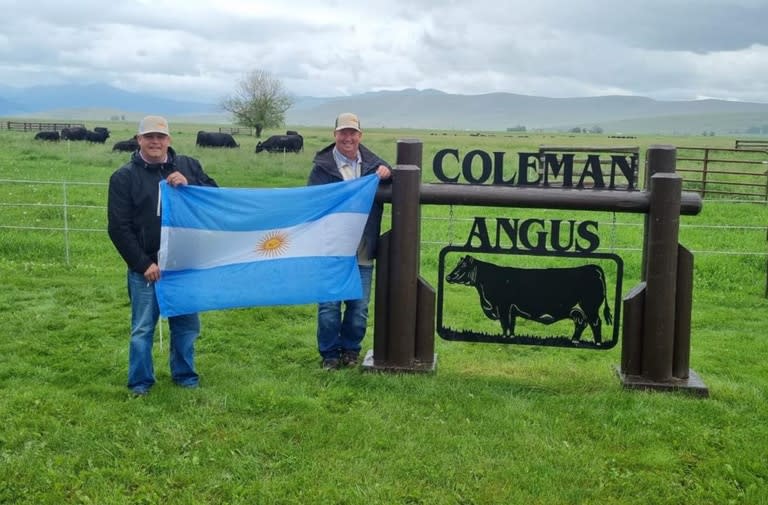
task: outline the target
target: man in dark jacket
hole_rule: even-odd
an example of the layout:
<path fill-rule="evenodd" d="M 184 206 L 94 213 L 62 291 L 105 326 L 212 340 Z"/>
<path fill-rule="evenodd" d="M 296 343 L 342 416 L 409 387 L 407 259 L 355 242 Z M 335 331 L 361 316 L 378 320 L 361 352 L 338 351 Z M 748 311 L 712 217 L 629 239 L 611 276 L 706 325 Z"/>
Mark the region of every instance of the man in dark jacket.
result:
<path fill-rule="evenodd" d="M 171 139 L 166 119 L 159 116 L 147 116 L 140 122 L 137 137 L 139 150 L 133 153 L 130 161 L 112 174 L 109 184 L 108 201 L 108 232 L 111 240 L 128 267 L 128 292 L 131 305 L 131 333 L 129 353 L 128 388 L 137 396 L 144 396 L 155 382 L 152 354 L 153 339 L 159 316 L 159 309 L 153 285 L 160 277 L 157 254 L 160 246 L 161 221 L 158 210 L 159 182 L 164 179 L 172 187 L 184 185 L 216 186 L 216 182 L 205 173 L 198 160 L 178 154 L 170 147 Z M 197 313 L 169 318 L 170 340 L 170 368 L 173 381 L 181 387 L 196 388 L 199 381 L 194 364 L 194 344 L 200 330 L 199 317 Z"/>
<path fill-rule="evenodd" d="M 318 350 L 322 358 L 322 367 L 328 370 L 357 365 L 362 342 L 366 331 L 373 267 L 380 231 L 383 207 L 381 203 L 374 202 L 362 236 L 357 255 L 364 296 L 360 299 L 343 301 L 345 307 L 342 315 L 342 301 L 319 303 L 318 308 L 318 323 L 317 334 Z M 375 173 L 380 179 L 389 181 L 391 176 L 391 166 L 360 143 L 362 138 L 362 131 L 358 117 L 351 113 L 341 113 L 336 120 L 334 134 L 335 142 L 316 153 L 307 185 L 325 184 L 348 180 Z"/>

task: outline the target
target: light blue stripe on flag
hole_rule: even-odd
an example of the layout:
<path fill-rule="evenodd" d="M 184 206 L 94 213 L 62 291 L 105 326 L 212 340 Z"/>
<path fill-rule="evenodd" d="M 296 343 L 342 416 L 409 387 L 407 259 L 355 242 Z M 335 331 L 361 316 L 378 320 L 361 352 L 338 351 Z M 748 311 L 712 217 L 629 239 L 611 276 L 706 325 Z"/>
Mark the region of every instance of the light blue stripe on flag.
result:
<path fill-rule="evenodd" d="M 267 305 L 300 304 L 361 298 L 362 292 L 356 256 L 356 250 L 378 186 L 378 177 L 373 175 L 349 181 L 317 186 L 274 189 L 244 189 L 185 186 L 173 188 L 161 182 L 162 225 L 159 258 L 161 278 L 155 285 L 161 316 L 166 317 L 210 310 Z"/>

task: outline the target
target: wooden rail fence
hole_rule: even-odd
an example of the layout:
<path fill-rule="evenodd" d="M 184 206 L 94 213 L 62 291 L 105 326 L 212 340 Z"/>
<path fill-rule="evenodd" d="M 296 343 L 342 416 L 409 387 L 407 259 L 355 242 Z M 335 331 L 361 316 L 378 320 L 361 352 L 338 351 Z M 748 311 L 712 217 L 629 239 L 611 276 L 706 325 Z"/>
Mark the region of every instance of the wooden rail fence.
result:
<path fill-rule="evenodd" d="M 677 171 L 683 178 L 684 190 L 699 193 L 703 198 L 728 196 L 749 200 L 768 201 L 768 150 L 745 149 L 741 148 L 677 147 Z"/>
<path fill-rule="evenodd" d="M 735 142 L 735 149 L 768 150 L 768 139 L 736 139 Z"/>
<path fill-rule="evenodd" d="M 65 128 L 78 127 L 86 127 L 81 123 L 67 123 L 45 122 L 32 122 L 8 121 L 5 123 L 7 130 L 26 131 L 59 131 Z"/>
<path fill-rule="evenodd" d="M 253 129 L 245 127 L 219 127 L 219 133 L 228 133 L 233 135 L 240 134 L 253 135 Z"/>

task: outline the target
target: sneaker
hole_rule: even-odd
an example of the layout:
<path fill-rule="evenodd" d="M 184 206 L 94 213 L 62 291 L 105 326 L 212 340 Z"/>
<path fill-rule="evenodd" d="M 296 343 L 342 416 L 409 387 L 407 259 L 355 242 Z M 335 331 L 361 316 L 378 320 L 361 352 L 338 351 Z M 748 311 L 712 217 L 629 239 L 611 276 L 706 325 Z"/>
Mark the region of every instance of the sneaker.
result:
<path fill-rule="evenodd" d="M 147 396 L 149 391 L 146 389 L 135 389 L 131 391 L 131 396 L 134 398 L 138 398 Z"/>
<path fill-rule="evenodd" d="M 322 368 L 325 370 L 335 370 L 340 368 L 340 360 L 336 358 L 324 358 L 322 362 Z"/>
<path fill-rule="evenodd" d="M 358 365 L 359 359 L 359 353 L 352 351 L 345 351 L 342 355 L 341 361 L 344 367 L 354 367 Z"/>

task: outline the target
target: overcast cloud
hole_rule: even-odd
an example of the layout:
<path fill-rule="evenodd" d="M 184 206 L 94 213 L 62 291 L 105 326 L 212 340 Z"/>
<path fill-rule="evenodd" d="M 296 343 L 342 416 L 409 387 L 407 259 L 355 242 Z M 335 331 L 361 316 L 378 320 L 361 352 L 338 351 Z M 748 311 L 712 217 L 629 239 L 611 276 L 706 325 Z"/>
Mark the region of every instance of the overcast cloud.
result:
<path fill-rule="evenodd" d="M 69 83 L 106 83 L 123 89 L 188 100 L 219 102 L 252 69 L 266 70 L 282 81 L 287 91 L 300 96 L 339 96 L 370 91 L 432 88 L 451 93 L 472 94 L 503 92 L 552 97 L 635 95 L 665 100 L 714 98 L 768 103 L 768 0 L 360 0 L 356 2 L 329 0 L 252 1 L 246 0 L 88 0 L 0 1 L 0 83 L 16 87 Z"/>

